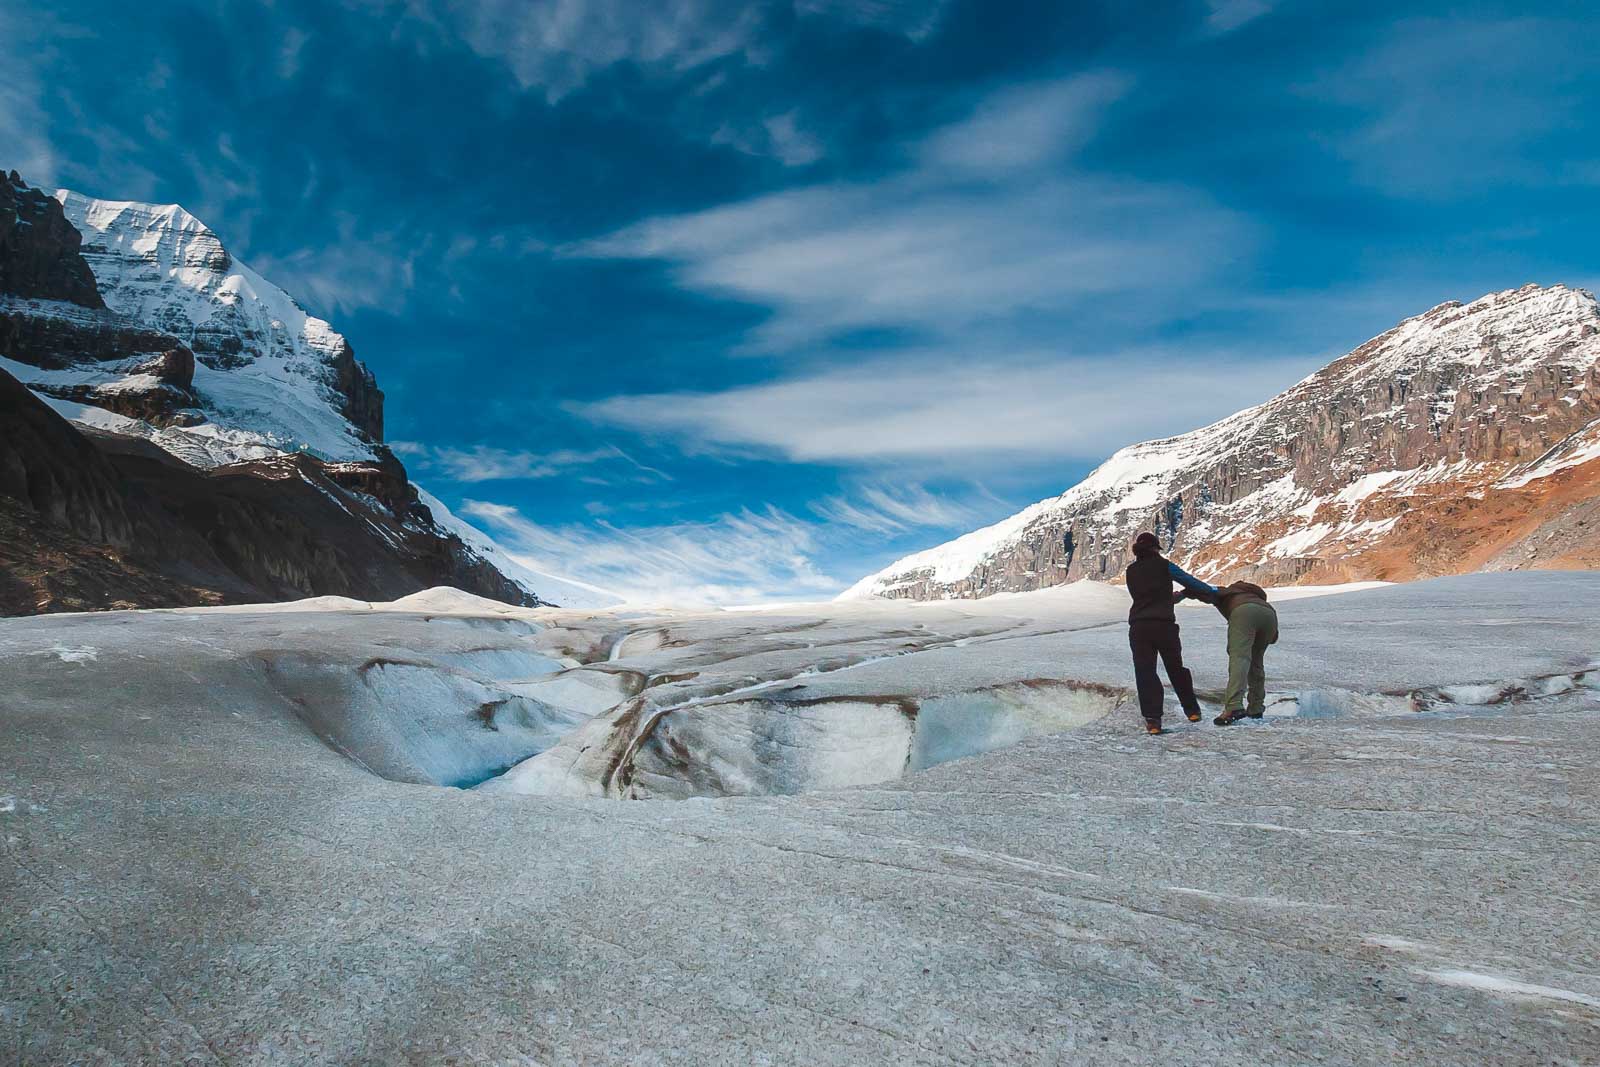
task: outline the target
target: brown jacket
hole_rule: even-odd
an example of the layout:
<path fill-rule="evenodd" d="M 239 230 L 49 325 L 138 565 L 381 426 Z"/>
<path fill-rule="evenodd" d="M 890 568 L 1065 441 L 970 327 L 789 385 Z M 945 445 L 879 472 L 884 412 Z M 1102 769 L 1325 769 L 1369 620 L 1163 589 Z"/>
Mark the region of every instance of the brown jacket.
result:
<path fill-rule="evenodd" d="M 1267 593 L 1260 587 L 1247 581 L 1238 581 L 1219 589 L 1215 602 L 1215 606 L 1225 619 L 1230 618 L 1233 610 L 1240 604 L 1253 602 L 1267 603 Z"/>

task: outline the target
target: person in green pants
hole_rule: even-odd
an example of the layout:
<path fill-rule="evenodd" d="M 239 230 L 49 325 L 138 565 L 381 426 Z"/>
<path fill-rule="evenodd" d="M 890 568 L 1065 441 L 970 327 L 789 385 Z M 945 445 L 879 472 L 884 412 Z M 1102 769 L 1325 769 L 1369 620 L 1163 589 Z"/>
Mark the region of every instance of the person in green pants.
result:
<path fill-rule="evenodd" d="M 1260 718 L 1265 714 L 1265 675 L 1264 658 L 1267 647 L 1278 641 L 1279 627 L 1275 609 L 1268 603 L 1265 591 L 1252 583 L 1240 581 L 1219 589 L 1214 605 L 1228 622 L 1227 641 L 1229 672 L 1223 713 L 1212 720 L 1218 726 L 1230 725 L 1245 717 Z"/>

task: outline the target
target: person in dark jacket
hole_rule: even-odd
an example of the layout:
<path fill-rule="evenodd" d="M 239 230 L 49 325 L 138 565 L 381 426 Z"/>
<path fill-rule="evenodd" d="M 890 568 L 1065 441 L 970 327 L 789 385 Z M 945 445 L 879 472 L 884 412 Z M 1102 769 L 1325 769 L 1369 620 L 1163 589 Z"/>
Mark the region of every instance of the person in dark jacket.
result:
<path fill-rule="evenodd" d="M 1202 718 L 1190 671 L 1183 665 L 1181 644 L 1174 606 L 1189 596 L 1210 603 L 1218 590 L 1183 571 L 1161 555 L 1159 542 L 1154 534 L 1147 532 L 1139 534 L 1132 547 L 1135 558 L 1125 572 L 1126 584 L 1133 602 L 1129 615 L 1129 637 L 1140 709 L 1150 735 L 1161 735 L 1164 693 L 1156 668 L 1158 656 L 1189 722 L 1199 722 Z M 1183 587 L 1174 593 L 1174 582 Z"/>
<path fill-rule="evenodd" d="M 1213 603 L 1228 622 L 1227 647 L 1229 659 L 1229 674 L 1223 713 L 1212 720 L 1218 726 L 1230 725 L 1245 717 L 1260 718 L 1265 714 L 1265 680 L 1264 657 L 1266 649 L 1278 640 L 1278 621 L 1275 610 L 1267 602 L 1266 591 L 1253 583 L 1238 581 L 1218 590 Z"/>

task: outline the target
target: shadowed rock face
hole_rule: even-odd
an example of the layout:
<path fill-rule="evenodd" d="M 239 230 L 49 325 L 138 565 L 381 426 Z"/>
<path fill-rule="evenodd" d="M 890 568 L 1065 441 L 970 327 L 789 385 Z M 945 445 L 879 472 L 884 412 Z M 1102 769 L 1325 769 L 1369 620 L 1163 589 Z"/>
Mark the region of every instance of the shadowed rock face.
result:
<path fill-rule="evenodd" d="M 0 376 L 0 508 L 0 567 L 8 576 L 0 588 L 0 616 L 121 607 L 276 601 L 323 594 L 385 600 L 443 583 L 509 603 L 529 605 L 538 602 L 452 536 L 439 532 L 393 457 L 373 464 L 326 464 L 303 454 L 206 471 L 182 463 L 140 439 L 80 432 L 7 374 Z"/>
<path fill-rule="evenodd" d="M 0 294 L 0 355 L 49 371 L 81 364 L 105 364 L 132 359 L 137 361 L 162 357 L 165 353 L 176 352 L 192 366 L 193 357 L 176 337 L 145 328 L 107 309 L 89 309 L 62 303 L 41 305 Z"/>
<path fill-rule="evenodd" d="M 348 343 L 342 343 L 336 352 L 332 364 L 335 375 L 334 387 L 344 399 L 341 411 L 344 416 L 374 442 L 382 442 L 384 438 L 383 407 L 384 395 L 377 385 L 375 376 L 370 369 L 356 359 Z"/>
<path fill-rule="evenodd" d="M 156 363 L 166 372 L 163 381 L 188 389 L 193 372 L 193 355 L 174 336 L 146 327 L 107 308 L 81 250 L 81 236 L 64 216 L 60 202 L 25 183 L 15 171 L 0 178 L 0 355 L 45 369 L 58 369 L 80 364 L 130 360 Z M 148 397 L 138 408 L 160 416 L 172 405 Z M 185 396 L 177 407 L 194 402 Z"/>
<path fill-rule="evenodd" d="M 1494 559 L 1520 567 L 1574 565 L 1600 546 L 1600 530 L 1583 529 L 1558 544 L 1531 535 L 1539 526 L 1556 523 L 1587 497 L 1546 491 L 1548 479 L 1599 454 L 1585 451 L 1600 442 L 1600 307 L 1590 293 L 1561 287 L 1526 286 L 1465 304 L 1445 303 L 1381 335 L 1266 403 L 1181 437 L 1130 446 L 1056 500 L 1042 502 L 989 530 L 902 560 L 859 584 L 854 592 L 898 598 L 974 597 L 1121 576 L 1134 535 L 1153 529 L 1173 557 L 1203 576 L 1250 579 L 1271 584 L 1410 579 L 1476 570 Z M 1471 516 L 1483 506 L 1530 520 L 1479 525 Z"/>
<path fill-rule="evenodd" d="M 12 377 L 0 371 L 0 415 L 6 430 L 0 437 L 0 493 L 48 523 L 60 526 L 90 541 L 125 547 L 138 541 L 139 507 L 131 502 L 117 472 L 96 447 L 32 395 Z"/>
<path fill-rule="evenodd" d="M 28 186 L 16 171 L 0 176 L 0 291 L 22 297 L 64 301 L 90 308 L 105 308 L 92 272 L 80 254 L 81 235 L 64 217 L 60 204 L 40 190 Z"/>

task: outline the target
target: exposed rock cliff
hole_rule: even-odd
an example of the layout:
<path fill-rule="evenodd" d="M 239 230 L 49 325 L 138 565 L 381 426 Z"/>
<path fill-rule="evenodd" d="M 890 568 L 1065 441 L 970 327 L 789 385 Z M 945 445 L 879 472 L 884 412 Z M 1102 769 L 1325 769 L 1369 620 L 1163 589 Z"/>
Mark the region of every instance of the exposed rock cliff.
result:
<path fill-rule="evenodd" d="M 104 308 L 104 302 L 97 289 L 95 277 L 79 253 L 82 235 L 66 220 L 59 204 L 42 191 L 29 186 L 15 170 L 0 176 L 0 291 L 21 297 L 62 300 L 89 308 Z"/>
<path fill-rule="evenodd" d="M 285 455 L 207 470 L 187 465 L 140 437 L 75 427 L 8 374 L 0 375 L 0 519 L 0 615 L 138 606 L 265 602 L 323 595 L 385 600 L 437 585 L 449 585 L 513 604 L 534 605 L 539 601 L 455 535 L 438 526 L 397 463 L 329 464 L 306 455 Z"/>
<path fill-rule="evenodd" d="M 1041 502 L 1000 523 L 900 561 L 855 585 L 845 596 L 970 597 L 1120 576 L 1133 534 L 1154 529 L 1171 554 L 1201 575 L 1282 583 L 1412 578 L 1485 569 L 1582 564 L 1596 555 L 1600 529 L 1581 519 L 1600 481 L 1600 360 L 1600 307 L 1590 293 L 1557 285 L 1505 291 L 1466 304 L 1447 302 L 1375 338 L 1266 403 L 1191 433 L 1125 448 L 1061 497 Z"/>

